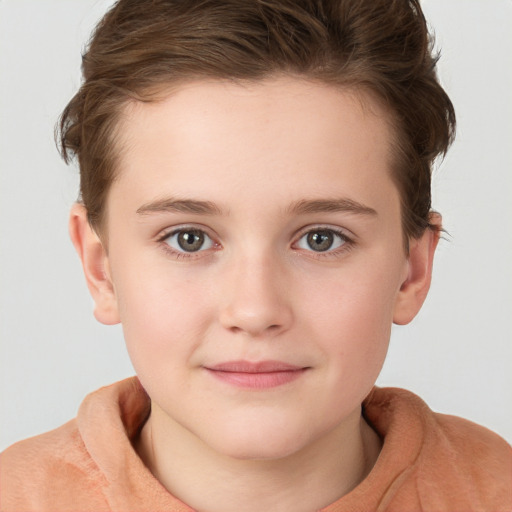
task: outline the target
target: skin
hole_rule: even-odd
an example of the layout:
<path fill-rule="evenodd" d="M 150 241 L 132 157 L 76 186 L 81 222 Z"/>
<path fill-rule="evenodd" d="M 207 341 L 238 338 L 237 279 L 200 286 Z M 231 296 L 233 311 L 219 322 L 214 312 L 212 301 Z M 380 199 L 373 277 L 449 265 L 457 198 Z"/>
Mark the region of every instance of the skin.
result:
<path fill-rule="evenodd" d="M 135 447 L 155 476 L 175 495 L 198 511 L 309 511 L 325 506 L 353 489 L 371 470 L 379 453 L 380 441 L 361 416 L 361 403 L 374 384 L 385 358 L 392 323 L 408 323 L 420 309 L 429 287 L 437 234 L 429 230 L 418 240 L 411 240 L 409 255 L 404 254 L 398 191 L 390 177 L 392 136 L 386 112 L 372 97 L 294 77 L 279 77 L 245 85 L 216 81 L 197 82 L 179 87 L 160 102 L 128 104 L 119 131 L 121 154 L 119 174 L 109 193 L 105 232 L 101 239 L 88 227 L 84 207 L 76 204 L 71 214 L 70 230 L 96 305 L 95 316 L 105 324 L 121 322 L 134 368 L 152 400 L 152 412 Z M 242 387 L 222 378 L 211 369 L 224 362 L 235 361 L 279 361 L 302 369 L 294 379 L 281 385 Z M 186 252 L 177 244 L 179 234 L 192 229 L 205 234 L 205 243 L 197 252 Z M 322 252 L 308 244 L 308 233 L 332 236 L 333 247 Z"/>

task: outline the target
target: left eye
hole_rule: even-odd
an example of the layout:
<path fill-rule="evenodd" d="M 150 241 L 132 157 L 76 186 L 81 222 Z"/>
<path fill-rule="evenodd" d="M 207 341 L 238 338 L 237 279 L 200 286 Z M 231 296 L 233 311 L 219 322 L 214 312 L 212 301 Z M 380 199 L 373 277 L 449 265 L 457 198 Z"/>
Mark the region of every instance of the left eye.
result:
<path fill-rule="evenodd" d="M 191 229 L 181 229 L 172 233 L 164 240 L 169 246 L 177 251 L 190 253 L 205 250 L 212 248 L 214 244 L 210 237 L 202 230 L 189 228 Z"/>
<path fill-rule="evenodd" d="M 345 236 L 330 229 L 314 229 L 304 234 L 298 241 L 297 245 L 300 249 L 311 250 L 317 252 L 324 252 L 336 249 L 347 243 L 347 239 Z"/>

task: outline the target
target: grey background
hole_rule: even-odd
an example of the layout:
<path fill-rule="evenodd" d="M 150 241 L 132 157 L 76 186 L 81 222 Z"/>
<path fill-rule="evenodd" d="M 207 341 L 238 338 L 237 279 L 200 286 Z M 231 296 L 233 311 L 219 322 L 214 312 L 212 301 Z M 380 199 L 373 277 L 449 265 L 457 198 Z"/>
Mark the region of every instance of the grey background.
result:
<path fill-rule="evenodd" d="M 134 373 L 125 351 L 120 326 L 106 327 L 96 323 L 80 266 L 67 235 L 67 214 L 76 196 L 78 183 L 76 170 L 61 163 L 53 141 L 53 127 L 58 115 L 79 85 L 80 51 L 94 25 L 111 1 L 85 0 L 0 0 L 0 450 L 17 440 L 57 427 L 74 416 L 85 393 Z M 436 260 L 432 290 L 422 312 L 410 326 L 394 328 L 389 356 L 378 383 L 408 388 L 422 396 L 434 410 L 463 416 L 485 425 L 512 441 L 512 206 L 512 2 L 508 0 L 425 0 L 424 7 L 443 53 L 440 68 L 441 79 L 452 98 L 459 118 L 458 139 L 434 177 L 434 207 L 443 214 L 450 239 L 441 243 Z"/>

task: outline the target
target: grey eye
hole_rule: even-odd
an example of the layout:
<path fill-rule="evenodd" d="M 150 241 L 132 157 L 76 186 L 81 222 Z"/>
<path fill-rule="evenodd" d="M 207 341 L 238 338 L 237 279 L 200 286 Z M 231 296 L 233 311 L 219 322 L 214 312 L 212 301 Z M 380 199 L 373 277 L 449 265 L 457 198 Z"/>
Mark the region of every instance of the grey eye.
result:
<path fill-rule="evenodd" d="M 203 231 L 190 228 L 192 229 L 183 229 L 173 232 L 165 241 L 170 247 L 180 252 L 196 252 L 208 249 L 213 246 L 213 242 L 209 236 Z"/>
<path fill-rule="evenodd" d="M 346 242 L 346 238 L 342 235 L 330 229 L 316 229 L 310 231 L 303 235 L 297 244 L 299 248 L 309 250 L 316 252 L 323 252 L 335 249 L 340 247 Z"/>

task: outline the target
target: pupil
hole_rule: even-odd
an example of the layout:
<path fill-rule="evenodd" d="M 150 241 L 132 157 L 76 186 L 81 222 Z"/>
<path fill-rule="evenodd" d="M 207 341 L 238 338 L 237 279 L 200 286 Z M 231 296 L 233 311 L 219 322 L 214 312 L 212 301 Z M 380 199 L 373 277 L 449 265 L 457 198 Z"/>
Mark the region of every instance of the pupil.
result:
<path fill-rule="evenodd" d="M 184 231 L 178 234 L 178 243 L 181 248 L 185 251 L 190 252 L 194 252 L 200 249 L 204 242 L 204 234 L 199 231 Z"/>
<path fill-rule="evenodd" d="M 328 231 L 316 231 L 308 234 L 307 240 L 308 244 L 314 251 L 321 252 L 325 251 L 331 248 L 333 241 L 333 234 Z"/>

